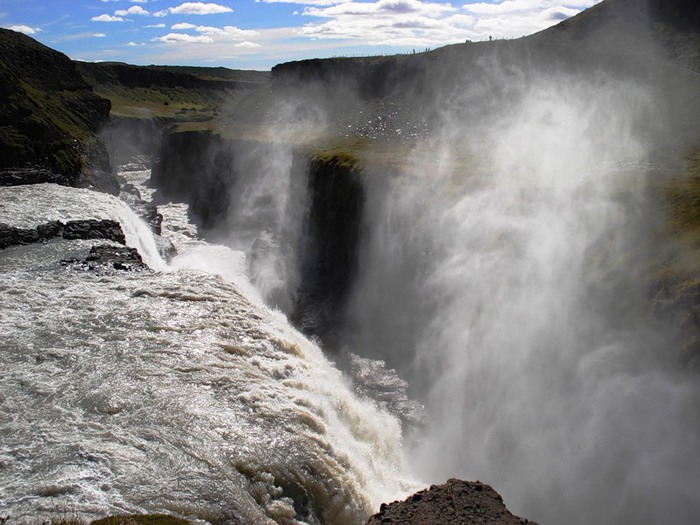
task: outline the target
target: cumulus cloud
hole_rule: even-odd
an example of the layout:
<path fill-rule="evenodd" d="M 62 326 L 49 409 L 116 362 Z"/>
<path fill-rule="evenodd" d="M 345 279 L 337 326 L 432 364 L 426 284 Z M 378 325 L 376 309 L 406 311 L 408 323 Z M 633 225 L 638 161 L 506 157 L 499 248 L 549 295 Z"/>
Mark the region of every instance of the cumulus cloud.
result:
<path fill-rule="evenodd" d="M 217 14 L 233 12 L 234 11 L 230 7 L 214 3 L 192 2 L 187 2 L 178 6 L 169 8 L 157 13 L 166 14 L 183 14 L 200 15 Z"/>
<path fill-rule="evenodd" d="M 185 30 L 194 30 L 199 33 L 213 37 L 218 41 L 242 39 L 254 36 L 258 34 L 258 32 L 254 30 L 246 30 L 240 29 L 234 26 L 225 26 L 221 28 L 209 26 L 197 25 L 189 23 L 178 23 L 171 26 L 171 29 L 180 31 Z"/>
<path fill-rule="evenodd" d="M 517 37 L 536 32 L 562 20 L 573 16 L 582 10 L 598 2 L 600 0 L 506 0 L 499 3 L 493 3 L 481 2 L 463 5 L 463 9 L 478 18 L 476 30 L 483 35 L 487 33 L 500 37 Z"/>
<path fill-rule="evenodd" d="M 261 45 L 253 42 L 247 41 L 246 41 L 235 44 L 235 47 L 242 48 L 257 48 L 261 47 Z"/>
<path fill-rule="evenodd" d="M 124 9 L 115 11 L 115 15 L 120 16 L 135 15 L 146 16 L 150 13 L 140 6 L 134 6 Z"/>
<path fill-rule="evenodd" d="M 8 29 L 29 35 L 36 34 L 42 30 L 40 28 L 36 28 L 21 24 L 13 25 L 6 28 Z"/>
<path fill-rule="evenodd" d="M 193 29 L 197 26 L 195 24 L 187 23 L 178 23 L 171 26 L 171 29 L 176 30 L 182 30 Z"/>
<path fill-rule="evenodd" d="M 255 0 L 255 2 L 261 3 L 287 3 L 308 5 L 323 6 L 333 5 L 337 4 L 342 3 L 342 0 Z"/>
<path fill-rule="evenodd" d="M 153 24 L 147 25 L 144 27 L 149 28 L 164 28 L 167 26 L 163 23 L 156 23 L 158 24 Z"/>
<path fill-rule="evenodd" d="M 170 33 L 154 40 L 160 41 L 166 43 L 178 43 L 182 42 L 191 43 L 204 43 L 209 44 L 215 41 L 209 36 L 203 35 L 195 36 L 187 34 L 175 33 Z"/>
<path fill-rule="evenodd" d="M 101 14 L 103 15 L 96 16 L 91 18 L 91 21 L 96 22 L 123 22 L 124 20 L 125 19 L 119 16 L 114 16 L 107 14 Z"/>
<path fill-rule="evenodd" d="M 378 45 L 429 47 L 464 41 L 485 39 L 492 35 L 498 38 L 510 38 L 523 36 L 543 29 L 562 19 L 575 15 L 583 8 L 591 6 L 601 0 L 507 0 L 494 3 L 484 2 L 463 5 L 460 9 L 451 5 L 420 0 L 376 0 L 372 3 L 353 0 L 324 6 L 318 4 L 319 0 L 311 0 L 302 12 L 305 16 L 329 19 L 324 22 L 306 24 L 301 30 L 302 35 L 315 39 L 339 39 L 360 41 L 365 44 Z"/>

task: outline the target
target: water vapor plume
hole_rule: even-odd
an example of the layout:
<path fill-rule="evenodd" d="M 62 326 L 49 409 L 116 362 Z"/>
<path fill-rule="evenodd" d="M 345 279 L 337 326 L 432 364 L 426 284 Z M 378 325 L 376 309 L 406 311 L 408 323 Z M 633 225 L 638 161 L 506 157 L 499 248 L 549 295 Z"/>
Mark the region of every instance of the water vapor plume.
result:
<path fill-rule="evenodd" d="M 354 298 L 354 322 L 357 344 L 388 360 L 410 382 L 414 394 L 426 402 L 429 421 L 412 451 L 418 473 L 436 482 L 450 476 L 488 481 L 498 487 L 514 510 L 543 523 L 693 523 L 700 518 L 697 448 L 700 444 L 700 387 L 683 373 L 672 350 L 675 333 L 650 315 L 645 279 L 661 217 L 649 201 L 648 180 L 658 159 L 652 146 L 667 115 L 655 101 L 657 90 L 599 69 L 573 68 L 569 73 L 494 71 L 490 74 L 518 80 L 496 96 L 482 89 L 457 91 L 447 102 L 427 148 L 436 156 L 432 174 L 403 176 L 368 205 L 367 222 L 372 225 Z M 416 149 L 415 162 L 421 162 L 427 152 Z"/>

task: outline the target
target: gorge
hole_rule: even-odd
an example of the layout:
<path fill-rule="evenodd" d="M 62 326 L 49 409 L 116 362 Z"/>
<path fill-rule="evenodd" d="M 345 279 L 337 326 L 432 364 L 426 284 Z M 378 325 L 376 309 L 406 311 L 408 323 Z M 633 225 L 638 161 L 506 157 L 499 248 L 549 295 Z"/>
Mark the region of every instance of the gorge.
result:
<path fill-rule="evenodd" d="M 197 523 L 359 524 L 369 523 L 424 523 L 419 502 L 458 500 L 476 524 L 491 487 L 455 481 L 416 492 L 454 477 L 492 484 L 515 513 L 543 523 L 696 523 L 700 518 L 700 381 L 699 261 L 700 127 L 699 17 L 693 1 L 606 0 L 578 16 L 523 40 L 465 43 L 415 55 L 301 61 L 279 65 L 270 73 L 209 71 L 206 83 L 195 72 L 110 64 L 63 64 L 72 82 L 39 91 L 28 67 L 3 59 L 1 92 L 8 101 L 0 123 L 2 146 L 0 223 L 23 234 L 0 251 L 1 326 L 0 429 L 0 516 L 22 523 L 70 514 L 84 520 L 131 513 L 165 513 Z M 148 268 L 96 257 L 95 245 L 124 250 L 117 238 L 39 234 L 48 225 L 88 221 L 115 221 Z M 11 55 L 40 63 L 41 50 L 2 30 L 3 49 L 32 49 Z M 63 103 L 85 117 L 87 104 L 99 117 L 57 122 Z M 175 99 L 173 86 L 186 86 L 188 100 Z M 381 505 L 413 495 L 400 507 Z M 501 523 L 525 523 L 509 515 Z"/>

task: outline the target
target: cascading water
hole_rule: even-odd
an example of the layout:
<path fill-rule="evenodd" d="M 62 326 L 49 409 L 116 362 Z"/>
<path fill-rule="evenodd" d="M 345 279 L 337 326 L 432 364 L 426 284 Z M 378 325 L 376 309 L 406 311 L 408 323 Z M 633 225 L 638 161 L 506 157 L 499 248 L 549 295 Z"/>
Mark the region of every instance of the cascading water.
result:
<path fill-rule="evenodd" d="M 87 517 L 128 512 L 169 512 L 210 522 L 344 524 L 361 523 L 381 502 L 411 491 L 402 465 L 400 425 L 396 419 L 367 400 L 358 399 L 340 373 L 326 360 L 319 348 L 290 327 L 282 315 L 245 298 L 244 256 L 230 249 L 196 240 L 183 205 L 172 204 L 160 207 L 165 216 L 164 229 L 181 253 L 166 271 L 101 276 L 60 266 L 60 259 L 87 251 L 92 242 L 55 240 L 43 245 L 9 247 L 0 254 L 0 287 L 2 291 L 0 407 L 0 515 L 22 520 L 68 515 Z M 118 199 L 83 190 L 44 185 L 0 189 L 2 221 L 25 227 L 50 220 L 105 216 L 120 221 L 129 241 L 149 255 L 147 229 Z M 137 182 L 149 176 L 147 171 L 123 174 Z M 147 261 L 157 269 L 161 263 L 155 254 Z M 225 267 L 224 278 L 213 274 Z"/>

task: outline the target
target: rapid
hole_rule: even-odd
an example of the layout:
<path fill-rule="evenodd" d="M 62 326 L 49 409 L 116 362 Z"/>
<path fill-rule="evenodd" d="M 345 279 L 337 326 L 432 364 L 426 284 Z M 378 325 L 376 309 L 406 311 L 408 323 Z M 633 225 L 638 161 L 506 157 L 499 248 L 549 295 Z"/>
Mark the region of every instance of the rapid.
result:
<path fill-rule="evenodd" d="M 72 270 L 58 261 L 86 253 L 93 242 L 56 240 L 43 244 L 10 247 L 0 254 L 0 367 L 0 487 L 0 515 L 20 520 L 37 520 L 69 515 L 85 519 L 112 514 L 167 511 L 202 522 L 344 524 L 361 523 L 383 501 L 406 494 L 414 487 L 402 459 L 400 423 L 369 399 L 355 395 L 347 378 L 325 357 L 319 347 L 292 328 L 280 312 L 267 309 L 245 277 L 245 254 L 199 240 L 183 203 L 162 205 L 164 233 L 172 239 L 180 254 L 168 265 L 158 254 L 149 228 L 119 199 L 90 191 L 45 184 L 0 189 L 0 219 L 17 227 L 90 216 L 119 220 L 130 245 L 136 247 L 154 271 L 103 275 Z M 148 169 L 121 173 L 147 193 Z"/>

